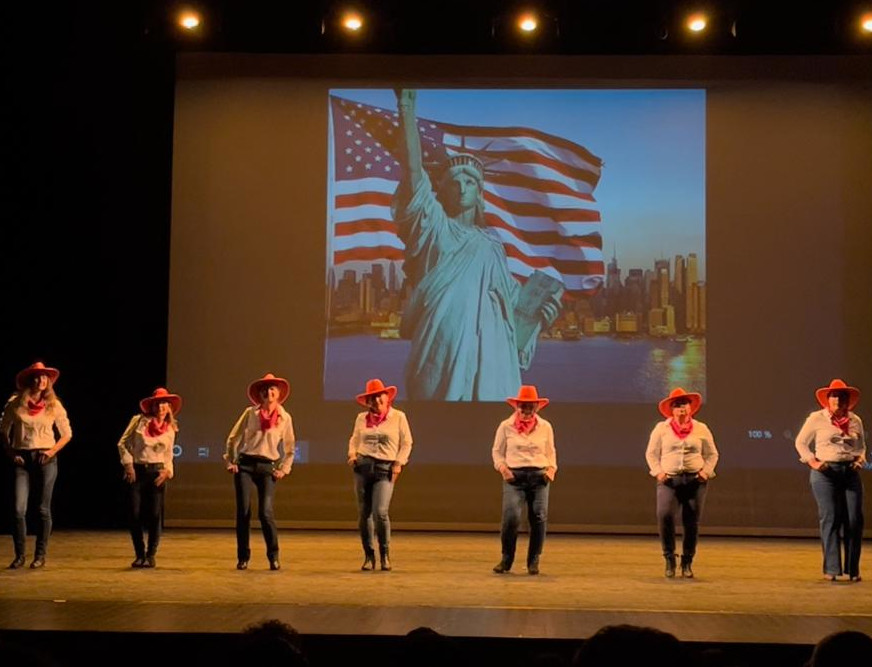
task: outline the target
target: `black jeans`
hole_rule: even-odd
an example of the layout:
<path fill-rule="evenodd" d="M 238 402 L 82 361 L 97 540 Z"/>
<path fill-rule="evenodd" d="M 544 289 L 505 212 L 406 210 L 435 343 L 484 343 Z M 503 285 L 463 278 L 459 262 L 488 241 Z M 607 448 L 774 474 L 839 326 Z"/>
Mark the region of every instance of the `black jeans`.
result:
<path fill-rule="evenodd" d="M 675 512 L 680 508 L 683 527 L 683 535 L 682 554 L 687 558 L 693 558 L 697 547 L 699 525 L 707 489 L 707 483 L 700 481 L 696 473 L 684 473 L 668 477 L 663 483 L 658 483 L 656 489 L 656 509 L 663 556 L 675 556 Z"/>
<path fill-rule="evenodd" d="M 238 464 L 239 471 L 234 477 L 236 504 L 236 519 L 237 553 L 238 560 L 250 560 L 251 497 L 253 489 L 257 487 L 258 497 L 258 514 L 266 547 L 268 560 L 279 556 L 278 532 L 274 515 L 275 480 L 272 474 L 274 470 L 274 463 L 266 459 L 242 455 Z"/>
<path fill-rule="evenodd" d="M 134 464 L 135 480 L 130 486 L 130 507 L 129 528 L 136 556 L 140 558 L 147 555 L 154 556 L 160 542 L 166 482 L 159 486 L 154 485 L 163 468 L 163 464 Z M 143 530 L 148 532 L 147 550 L 143 535 Z"/>

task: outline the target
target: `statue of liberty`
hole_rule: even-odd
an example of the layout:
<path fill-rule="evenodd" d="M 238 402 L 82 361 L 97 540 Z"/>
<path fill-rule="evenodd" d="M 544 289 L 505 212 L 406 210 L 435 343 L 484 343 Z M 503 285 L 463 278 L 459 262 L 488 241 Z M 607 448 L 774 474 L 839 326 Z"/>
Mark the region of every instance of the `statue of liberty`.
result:
<path fill-rule="evenodd" d="M 502 401 L 516 393 L 521 384 L 521 370 L 530 367 L 540 327 L 550 325 L 559 314 L 562 284 L 538 272 L 533 275 L 552 283 L 548 289 L 526 289 L 510 274 L 505 250 L 500 240 L 485 227 L 483 190 L 484 166 L 476 156 L 464 152 L 450 156 L 442 169 L 435 191 L 423 164 L 421 144 L 417 126 L 414 90 L 397 90 L 398 112 L 405 151 L 398 151 L 403 171 L 391 208 L 405 247 L 404 271 L 413 288 L 403 316 L 401 334 L 412 341 L 405 374 L 408 397 L 414 400 Z"/>

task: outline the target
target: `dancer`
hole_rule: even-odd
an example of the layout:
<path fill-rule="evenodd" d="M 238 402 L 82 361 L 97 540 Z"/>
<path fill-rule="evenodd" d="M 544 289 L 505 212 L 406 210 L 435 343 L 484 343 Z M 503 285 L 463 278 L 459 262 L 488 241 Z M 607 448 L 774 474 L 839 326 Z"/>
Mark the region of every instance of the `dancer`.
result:
<path fill-rule="evenodd" d="M 682 554 L 680 561 L 681 577 L 693 578 L 692 562 L 696 552 L 700 522 L 709 480 L 715 476 L 714 470 L 719 456 L 711 431 L 705 423 L 692 419 L 702 406 L 702 395 L 675 388 L 657 405 L 665 420 L 658 423 L 651 432 L 646 452 L 646 459 L 652 476 L 656 478 L 656 509 L 662 552 L 666 562 L 665 576 L 672 579 L 676 573 L 675 534 L 675 513 L 680 507 L 683 530 Z"/>
<path fill-rule="evenodd" d="M 809 466 L 811 490 L 817 503 L 823 554 L 823 572 L 826 579 L 834 581 L 845 573 L 854 582 L 860 582 L 860 558 L 864 523 L 863 508 L 863 485 L 859 473 L 866 460 L 866 450 L 863 423 L 853 411 L 859 400 L 860 391 L 839 379 L 833 379 L 828 386 L 816 389 L 815 396 L 822 409 L 810 413 L 796 438 L 795 445 L 801 461 Z"/>
<path fill-rule="evenodd" d="M 381 571 L 389 571 L 393 568 L 390 559 L 390 545 L 391 537 L 389 509 L 395 483 L 409 459 L 413 440 L 406 414 L 392 406 L 397 390 L 396 386 L 387 386 L 379 379 L 371 379 L 366 384 L 364 392 L 356 396 L 357 402 L 368 409 L 357 415 L 348 446 L 347 461 L 354 471 L 354 481 L 359 513 L 359 531 L 364 553 L 364 560 L 361 570 L 370 571 L 375 569 L 374 533 L 378 541 Z"/>
<path fill-rule="evenodd" d="M 552 424 L 537 414 L 550 402 L 548 398 L 539 398 L 537 388 L 531 385 L 520 386 L 517 397 L 505 399 L 514 409 L 513 415 L 498 425 L 492 449 L 493 465 L 503 478 L 502 493 L 501 560 L 492 570 L 500 575 L 510 571 L 514 561 L 518 531 L 524 505 L 526 505 L 530 531 L 527 559 L 527 572 L 531 575 L 539 575 L 539 562 L 546 534 L 550 482 L 554 481 L 557 469 L 556 452 Z"/>
<path fill-rule="evenodd" d="M 45 561 L 48 541 L 52 528 L 52 495 L 58 472 L 57 454 L 71 440 L 72 432 L 67 413 L 54 391 L 54 386 L 60 374 L 58 369 L 47 367 L 41 362 L 37 362 L 16 374 L 16 391 L 6 404 L 0 424 L 0 429 L 6 450 L 14 465 L 14 507 L 15 523 L 13 535 L 15 556 L 8 568 L 18 569 L 24 566 L 26 557 L 26 519 L 28 500 L 31 486 L 35 487 L 39 501 L 40 521 L 38 525 L 34 558 L 30 565 L 32 569 L 43 568 Z M 55 438 L 55 429 L 59 437 Z"/>
<path fill-rule="evenodd" d="M 280 570 L 278 532 L 274 514 L 275 483 L 290 473 L 295 453 L 295 437 L 291 415 L 282 407 L 291 392 L 288 381 L 268 373 L 248 386 L 248 395 L 253 405 L 245 409 L 228 435 L 224 457 L 228 471 L 234 475 L 236 510 L 237 570 L 247 570 L 250 558 L 251 491 L 257 487 L 259 515 L 270 570 Z"/>
<path fill-rule="evenodd" d="M 176 417 L 182 405 L 181 397 L 170 393 L 164 388 L 158 388 L 149 396 L 140 401 L 140 412 L 131 419 L 118 444 L 121 463 L 124 468 L 124 479 L 130 486 L 129 527 L 136 557 L 130 565 L 134 568 L 155 568 L 155 558 L 161 535 L 166 482 L 173 477 L 173 448 L 178 427 Z M 143 530 L 147 531 L 147 545 L 143 538 Z"/>

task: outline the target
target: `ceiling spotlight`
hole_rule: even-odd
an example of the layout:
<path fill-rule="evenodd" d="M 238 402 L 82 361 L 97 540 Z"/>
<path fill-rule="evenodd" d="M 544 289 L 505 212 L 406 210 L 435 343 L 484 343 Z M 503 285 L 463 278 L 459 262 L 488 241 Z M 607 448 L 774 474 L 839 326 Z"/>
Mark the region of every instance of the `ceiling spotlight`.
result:
<path fill-rule="evenodd" d="M 686 23 L 688 30 L 695 33 L 699 33 L 705 30 L 708 22 L 707 17 L 703 14 L 697 13 L 688 17 Z"/>
<path fill-rule="evenodd" d="M 199 27 L 201 23 L 201 18 L 198 13 L 191 11 L 184 11 L 179 16 L 178 25 L 187 30 L 193 30 Z"/>
<path fill-rule="evenodd" d="M 358 12 L 346 12 L 341 18 L 340 23 L 343 28 L 350 32 L 358 32 L 364 26 L 363 18 Z"/>
<path fill-rule="evenodd" d="M 862 32 L 868 34 L 872 34 L 872 12 L 863 14 L 860 18 L 860 28 Z"/>
<path fill-rule="evenodd" d="M 535 31 L 538 27 L 538 21 L 536 15 L 531 13 L 525 13 L 520 16 L 517 23 L 518 27 L 522 32 L 531 33 Z"/>

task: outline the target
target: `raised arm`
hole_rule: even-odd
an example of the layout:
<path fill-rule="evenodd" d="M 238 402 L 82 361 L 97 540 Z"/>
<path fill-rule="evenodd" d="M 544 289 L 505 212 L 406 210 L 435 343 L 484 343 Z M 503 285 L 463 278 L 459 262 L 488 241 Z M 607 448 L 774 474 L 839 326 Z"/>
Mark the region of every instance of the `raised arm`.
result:
<path fill-rule="evenodd" d="M 404 150 L 402 156 L 402 166 L 405 178 L 413 192 L 423 179 L 422 150 L 417 126 L 416 109 L 416 90 L 398 89 L 396 91 L 398 114 L 402 133 Z"/>

